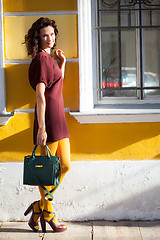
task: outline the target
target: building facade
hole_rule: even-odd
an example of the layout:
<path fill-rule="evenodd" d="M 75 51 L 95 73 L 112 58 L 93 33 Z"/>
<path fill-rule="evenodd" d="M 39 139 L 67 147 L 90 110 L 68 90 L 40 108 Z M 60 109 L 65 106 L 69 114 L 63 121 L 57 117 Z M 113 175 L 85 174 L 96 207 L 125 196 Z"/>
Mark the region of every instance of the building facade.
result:
<path fill-rule="evenodd" d="M 160 45 L 159 40 L 160 18 L 160 1 L 147 1 L 67 0 L 54 1 L 30 0 L 1 0 L 0 45 L 0 150 L 0 221 L 17 220 L 26 220 L 22 213 L 31 201 L 39 198 L 37 187 L 23 186 L 23 160 L 25 155 L 30 155 L 34 147 L 32 138 L 35 100 L 35 93 L 31 88 L 28 81 L 28 70 L 31 60 L 27 56 L 24 41 L 24 37 L 33 22 L 41 16 L 46 16 L 55 20 L 59 31 L 56 48 L 62 49 L 67 59 L 63 91 L 66 117 L 70 135 L 72 168 L 55 194 L 54 206 L 60 219 L 67 220 L 77 220 L 105 219 L 109 220 L 124 219 L 137 220 L 160 219 L 160 188 L 159 184 L 160 180 L 159 174 L 160 162 L 160 84 Z"/>

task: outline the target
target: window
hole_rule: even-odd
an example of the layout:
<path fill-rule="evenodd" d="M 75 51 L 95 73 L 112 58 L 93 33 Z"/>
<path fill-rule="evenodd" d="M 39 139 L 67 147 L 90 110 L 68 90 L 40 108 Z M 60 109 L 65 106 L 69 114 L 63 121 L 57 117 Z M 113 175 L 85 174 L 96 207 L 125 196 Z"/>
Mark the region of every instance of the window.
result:
<path fill-rule="evenodd" d="M 160 0 L 155 0 L 151 1 L 147 0 L 140 1 L 132 0 L 96 0 L 92 18 L 93 46 L 96 51 L 95 53 L 97 61 L 94 63 L 97 67 L 93 74 L 96 75 L 96 82 L 94 85 L 94 91 L 96 91 L 95 98 L 96 98 L 95 103 L 100 103 L 118 99 L 119 102 L 130 100 L 135 102 L 138 100 L 145 100 L 145 101 L 153 99 L 157 101 L 160 97 L 160 15 Z"/>
<path fill-rule="evenodd" d="M 70 112 L 80 123 L 98 123 L 143 122 L 159 122 L 160 118 L 160 87 L 159 83 L 160 79 L 160 43 L 159 39 L 160 21 L 160 0 L 145 0 L 77 0 L 78 6 L 79 64 L 79 77 L 80 103 L 79 112 Z"/>

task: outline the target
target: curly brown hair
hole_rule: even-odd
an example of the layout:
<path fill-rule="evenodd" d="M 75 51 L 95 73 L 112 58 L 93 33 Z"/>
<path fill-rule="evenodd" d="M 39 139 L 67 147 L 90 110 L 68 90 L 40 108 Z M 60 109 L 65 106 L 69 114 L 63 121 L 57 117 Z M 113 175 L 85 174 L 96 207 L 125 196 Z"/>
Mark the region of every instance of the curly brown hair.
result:
<path fill-rule="evenodd" d="M 33 23 L 31 27 L 28 31 L 28 32 L 25 36 L 25 40 L 24 42 L 26 45 L 28 56 L 30 56 L 31 55 L 33 59 L 36 56 L 40 49 L 40 29 L 44 28 L 48 26 L 52 26 L 54 28 L 55 36 L 59 33 L 58 32 L 57 26 L 54 20 L 48 19 L 50 18 L 45 18 L 41 17 Z M 56 40 L 55 38 L 55 43 L 52 49 L 56 46 Z"/>

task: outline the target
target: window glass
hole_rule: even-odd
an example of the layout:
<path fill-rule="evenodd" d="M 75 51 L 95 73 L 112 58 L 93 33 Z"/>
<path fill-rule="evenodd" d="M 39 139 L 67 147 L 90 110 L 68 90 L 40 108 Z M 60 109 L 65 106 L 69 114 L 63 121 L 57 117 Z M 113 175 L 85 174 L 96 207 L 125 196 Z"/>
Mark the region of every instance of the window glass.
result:
<path fill-rule="evenodd" d="M 125 88 L 137 87 L 137 73 L 136 50 L 136 31 L 134 30 L 126 31 L 128 30 L 123 30 L 121 33 L 121 57 L 122 75 L 122 87 Z M 136 90 L 130 89 L 128 89 L 125 94 L 125 96 L 127 96 L 132 97 L 130 96 L 136 97 L 137 93 Z"/>
<path fill-rule="evenodd" d="M 143 31 L 144 47 L 144 53 L 143 57 L 144 61 L 144 74 L 143 79 L 144 87 L 159 87 L 160 85 L 160 40 L 159 42 L 160 36 L 160 29 L 146 29 Z M 154 95 L 160 95 L 160 90 L 158 89 L 145 89 L 144 92 L 144 97 L 146 97 Z"/>
<path fill-rule="evenodd" d="M 111 11 L 113 12 L 102 12 L 101 15 L 101 26 L 104 27 L 118 26 L 118 19 L 117 12 Z"/>
<path fill-rule="evenodd" d="M 113 92 L 115 92 L 111 89 L 116 86 L 118 87 L 119 85 L 119 60 L 118 41 L 118 35 L 117 31 L 102 31 L 101 36 L 101 41 L 102 45 L 101 49 L 102 49 L 101 53 L 102 57 L 102 86 L 103 90 L 102 93 L 102 97 L 107 96 L 113 96 Z M 107 88 L 107 91 L 104 91 L 104 88 Z"/>
<path fill-rule="evenodd" d="M 127 27 L 128 26 L 136 26 L 136 22 L 135 11 L 122 11 L 121 14 L 121 26 Z"/>

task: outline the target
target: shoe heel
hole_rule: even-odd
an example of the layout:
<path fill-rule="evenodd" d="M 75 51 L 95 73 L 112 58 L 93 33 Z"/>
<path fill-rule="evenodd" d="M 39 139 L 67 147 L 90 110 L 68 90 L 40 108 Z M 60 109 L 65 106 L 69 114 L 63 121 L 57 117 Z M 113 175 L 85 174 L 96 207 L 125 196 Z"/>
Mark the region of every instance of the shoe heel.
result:
<path fill-rule="evenodd" d="M 46 231 L 46 222 L 44 218 L 44 214 L 42 212 L 40 219 L 40 220 L 42 231 L 43 232 L 45 233 Z"/>
<path fill-rule="evenodd" d="M 33 204 L 31 204 L 24 213 L 25 217 L 26 216 L 31 212 L 33 208 Z"/>

